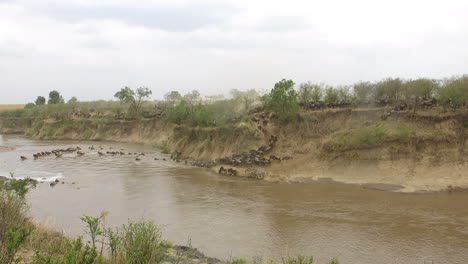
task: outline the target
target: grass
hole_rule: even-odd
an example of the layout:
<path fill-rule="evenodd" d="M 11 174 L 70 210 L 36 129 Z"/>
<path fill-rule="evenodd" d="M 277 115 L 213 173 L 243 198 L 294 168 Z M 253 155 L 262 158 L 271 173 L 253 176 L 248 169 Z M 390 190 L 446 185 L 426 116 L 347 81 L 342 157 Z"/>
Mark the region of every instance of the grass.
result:
<path fill-rule="evenodd" d="M 413 131 L 411 127 L 403 125 L 391 129 L 383 123 L 377 123 L 379 124 L 360 128 L 352 129 L 340 134 L 334 136 L 326 141 L 323 145 L 323 150 L 327 152 L 336 152 L 350 150 L 371 148 L 382 145 L 383 143 L 392 142 L 407 143 L 413 134 Z"/>
<path fill-rule="evenodd" d="M 168 142 L 165 140 L 163 141 L 159 144 L 155 144 L 154 147 L 159 149 L 163 154 L 169 154 L 170 152 L 169 145 L 168 147 Z"/>

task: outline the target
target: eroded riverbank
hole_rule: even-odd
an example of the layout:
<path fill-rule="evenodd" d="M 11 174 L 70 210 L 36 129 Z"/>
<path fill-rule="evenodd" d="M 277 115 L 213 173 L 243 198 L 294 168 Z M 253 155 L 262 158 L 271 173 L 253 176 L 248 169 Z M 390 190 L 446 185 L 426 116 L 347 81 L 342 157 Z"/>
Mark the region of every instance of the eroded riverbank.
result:
<path fill-rule="evenodd" d="M 163 227 L 163 234 L 170 240 L 183 245 L 190 239 L 193 245 L 209 256 L 227 260 L 230 256 L 261 256 L 279 258 L 283 256 L 303 254 L 315 256 L 320 264 L 335 256 L 345 263 L 421 263 L 434 261 L 434 263 L 463 263 L 468 257 L 466 246 L 468 242 L 468 211 L 466 204 L 468 197 L 466 193 L 405 194 L 379 191 L 356 186 L 324 182 L 303 184 L 276 183 L 223 176 L 204 168 L 199 168 L 162 159 L 170 156 L 147 146 L 123 143 L 33 140 L 16 136 L 3 136 L 1 145 L 16 148 L 12 151 L 0 153 L 0 171 L 32 176 L 38 173 L 61 174 L 64 183 L 51 188 L 48 183 L 40 184 L 29 196 L 33 216 L 40 221 L 72 235 L 81 234 L 83 227 L 79 217 L 83 215 L 97 215 L 103 210 L 109 211 L 108 222 L 110 226 L 122 225 L 129 219 L 145 218 L 154 220 Z M 51 157 L 21 161 L 19 156 L 47 150 L 77 146 L 86 149 L 93 145 L 101 145 L 105 148 L 124 149 L 128 152 L 147 153 L 139 162 L 129 155 L 103 156 L 95 155 Z"/>
<path fill-rule="evenodd" d="M 50 119 L 44 120 L 3 120 L 4 125 L 19 122 L 13 126 L 33 138 L 63 140 L 71 139 L 139 143 L 156 146 L 167 153 L 175 154 L 176 160 L 203 167 L 211 167 L 213 171 L 228 175 L 244 176 L 274 182 L 298 182 L 321 181 L 327 178 L 337 182 L 375 187 L 398 192 L 418 192 L 463 191 L 468 188 L 468 167 L 466 143 L 468 113 L 441 113 L 437 111 L 421 112 L 416 115 L 411 112 L 395 112 L 388 117 L 385 107 L 375 109 L 332 109 L 324 111 L 305 111 L 299 115 L 297 119 L 287 123 L 280 122 L 272 113 L 264 112 L 254 113 L 249 116 L 250 120 L 232 125 L 203 128 L 172 124 L 159 119 L 125 120 L 74 118 L 59 120 Z"/>

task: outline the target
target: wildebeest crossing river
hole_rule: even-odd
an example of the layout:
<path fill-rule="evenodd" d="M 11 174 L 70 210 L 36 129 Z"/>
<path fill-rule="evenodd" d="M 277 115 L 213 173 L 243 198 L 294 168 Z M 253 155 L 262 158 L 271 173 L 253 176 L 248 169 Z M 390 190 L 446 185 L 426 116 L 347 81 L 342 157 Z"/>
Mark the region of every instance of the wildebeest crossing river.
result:
<path fill-rule="evenodd" d="M 71 235 L 80 234 L 84 227 L 78 218 L 83 215 L 97 215 L 103 210 L 108 211 L 107 225 L 112 226 L 126 223 L 128 219 L 153 219 L 160 225 L 166 238 L 179 244 L 185 244 L 191 239 L 191 244 L 210 256 L 227 259 L 231 256 L 260 256 L 276 258 L 296 254 L 313 255 L 321 263 L 335 256 L 345 263 L 468 263 L 468 193 L 400 194 L 341 184 L 329 183 L 294 184 L 276 183 L 222 176 L 203 168 L 196 168 L 169 160 L 168 156 L 148 146 L 120 143 L 102 142 L 46 141 L 31 140 L 23 137 L 0 135 L 0 146 L 14 148 L 10 151 L 0 152 L 0 175 L 9 176 L 11 171 L 15 177 L 32 177 L 44 182 L 29 194 L 32 215 L 36 219 Z M 66 153 L 58 157 L 51 155 L 32 159 L 32 153 L 80 146 L 85 155 Z M 105 151 L 123 151 L 125 155 L 98 155 L 97 150 L 99 145 Z M 137 161 L 134 153 L 145 153 Z M 59 182 L 52 188 L 49 182 Z M 19 156 L 29 157 L 23 162 Z M 89 150 L 92 145 L 96 150 Z"/>

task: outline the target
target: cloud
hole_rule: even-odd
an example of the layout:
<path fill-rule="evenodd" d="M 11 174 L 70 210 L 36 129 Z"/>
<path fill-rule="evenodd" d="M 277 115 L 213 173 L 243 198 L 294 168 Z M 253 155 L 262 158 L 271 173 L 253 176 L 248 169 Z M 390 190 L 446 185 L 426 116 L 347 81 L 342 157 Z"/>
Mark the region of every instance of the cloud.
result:
<path fill-rule="evenodd" d="M 86 5 L 57 3 L 55 4 L 43 5 L 37 6 L 36 11 L 55 19 L 70 23 L 76 23 L 82 20 L 119 20 L 134 25 L 161 29 L 161 30 L 181 32 L 192 31 L 201 28 L 221 25 L 227 23 L 230 16 L 237 11 L 232 6 L 217 4 L 208 4 L 180 6 L 142 6 L 134 5 L 128 6 L 102 5 Z"/>
<path fill-rule="evenodd" d="M 60 1 L 56 0 L 26 0 L 4 1 L 0 5 L 0 86 L 17 91 L 2 95 L 0 103 L 27 102 L 54 89 L 62 91 L 66 97 L 77 96 L 80 100 L 111 99 L 116 90 L 125 85 L 135 86 L 146 85 L 153 89 L 153 98 L 160 98 L 168 91 L 176 89 L 183 93 L 196 89 L 206 94 L 227 93 L 231 89 L 268 89 L 280 78 L 293 78 L 297 83 L 308 80 L 336 84 L 349 83 L 360 80 L 374 80 L 390 76 L 414 77 L 425 76 L 437 78 L 463 73 L 468 67 L 468 22 L 465 18 L 468 2 L 453 0 L 442 3 L 438 1 L 379 1 L 357 0 L 305 1 L 295 0 L 285 1 L 209 0 L 199 1 L 177 0 L 152 1 L 146 0 L 105 0 L 101 1 L 79 0 Z"/>

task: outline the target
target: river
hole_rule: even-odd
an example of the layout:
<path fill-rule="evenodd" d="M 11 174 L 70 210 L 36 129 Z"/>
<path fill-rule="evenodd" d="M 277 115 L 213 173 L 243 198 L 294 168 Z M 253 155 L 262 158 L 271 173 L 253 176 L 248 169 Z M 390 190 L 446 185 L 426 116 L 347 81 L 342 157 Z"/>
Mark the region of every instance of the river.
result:
<path fill-rule="evenodd" d="M 124 224 L 130 219 L 152 219 L 162 226 L 164 237 L 178 244 L 191 244 L 209 256 L 221 258 L 262 256 L 269 258 L 300 254 L 313 255 L 321 264 L 332 257 L 337 257 L 344 263 L 352 264 L 399 263 L 468 263 L 468 193 L 403 194 L 369 189 L 363 187 L 332 183 L 319 183 L 297 184 L 275 183 L 222 176 L 203 168 L 195 168 L 184 164 L 170 161 L 169 157 L 148 146 L 135 144 L 103 142 L 51 141 L 32 140 L 20 136 L 0 135 L 0 146 L 15 148 L 11 151 L 0 152 L 0 174 L 5 176 L 12 172 L 15 177 L 33 177 L 45 182 L 40 184 L 29 195 L 32 216 L 39 221 L 71 235 L 80 235 L 85 226 L 78 218 L 83 215 L 97 215 L 104 210 L 109 212 L 106 222 L 110 226 Z M 76 154 L 67 154 L 59 158 L 52 156 L 31 159 L 34 152 L 79 146 L 87 153 L 79 158 Z M 104 151 L 145 152 L 140 161 L 135 161 L 135 155 L 98 155 L 96 150 L 89 150 L 90 146 L 101 146 Z M 48 182 L 56 179 L 65 182 L 52 188 Z M 21 162 L 20 155 L 31 157 Z"/>

